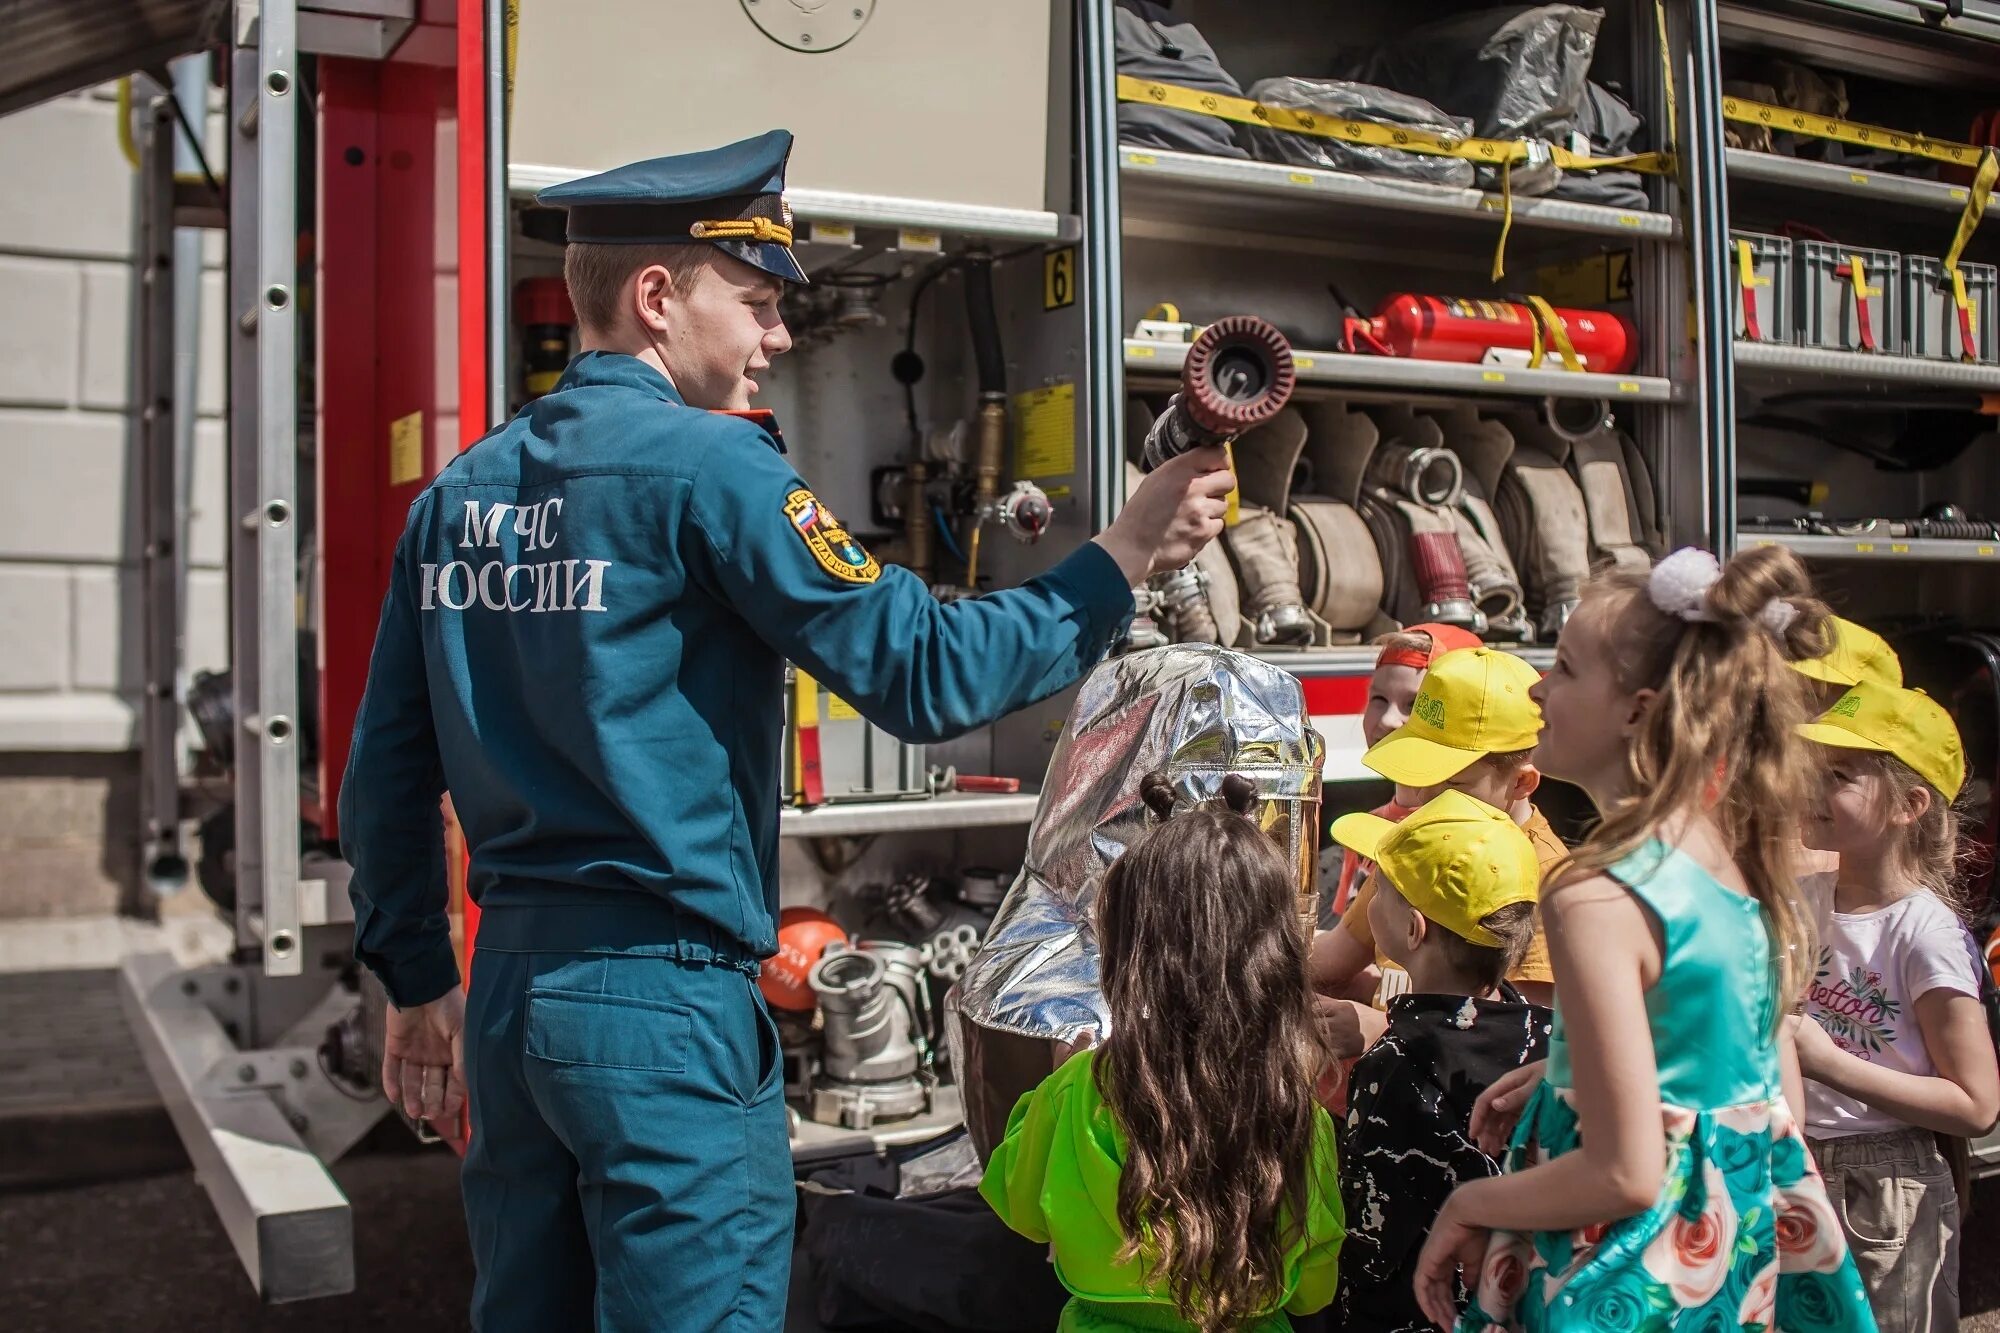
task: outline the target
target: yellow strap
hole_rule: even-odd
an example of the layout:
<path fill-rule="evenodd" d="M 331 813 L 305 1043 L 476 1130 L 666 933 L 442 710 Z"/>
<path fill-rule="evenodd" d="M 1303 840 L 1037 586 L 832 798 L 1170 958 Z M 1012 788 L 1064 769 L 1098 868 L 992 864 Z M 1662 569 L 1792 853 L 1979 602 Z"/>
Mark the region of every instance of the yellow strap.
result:
<path fill-rule="evenodd" d="M 1992 148 L 1986 148 L 1983 153 L 1951 246 L 1942 262 L 1946 270 L 1956 276 L 1964 250 L 1982 219 L 2000 172 L 2000 154 Z"/>
<path fill-rule="evenodd" d="M 1233 451 L 1233 441 L 1224 441 L 1226 459 L 1232 475 L 1232 486 L 1226 497 L 1225 527 L 1233 527 L 1238 524 L 1240 516 L 1240 485 L 1237 481 Z"/>
<path fill-rule="evenodd" d="M 1513 198 L 1511 190 L 1511 162 L 1502 164 L 1502 188 L 1503 220 L 1495 251 L 1491 274 L 1492 281 L 1498 282 L 1505 276 L 1504 263 L 1506 248 L 1513 220 Z"/>
<path fill-rule="evenodd" d="M 1848 255 L 1848 261 L 1851 267 L 1851 280 L 1857 302 L 1882 294 L 1881 289 L 1868 287 L 1865 262 L 1859 254 Z"/>
<path fill-rule="evenodd" d="M 1235 122 L 1316 137 L 1495 165 L 1528 160 L 1530 153 L 1529 141 L 1465 138 L 1353 119 L 1324 118 L 1310 112 L 1266 105 L 1251 100 L 1120 75 L 1116 81 L 1119 101 L 1167 107 Z M 1547 151 L 1557 166 L 1570 170 L 1593 170 L 1612 166 L 1655 174 L 1671 174 L 1672 167 L 1663 154 L 1651 153 L 1602 158 L 1583 156 L 1549 144 Z"/>
<path fill-rule="evenodd" d="M 698 221 L 689 228 L 690 235 L 705 240 L 749 239 L 758 242 L 774 243 L 788 247 L 793 243 L 793 232 L 791 228 L 765 217 L 756 217 L 751 219 Z"/>
<path fill-rule="evenodd" d="M 1755 257 L 1752 243 L 1748 240 L 1739 238 L 1736 242 L 1740 281 L 1743 288 L 1750 289 L 1770 285 L 1772 280 L 1757 275 Z"/>
<path fill-rule="evenodd" d="M 1664 0 L 1655 0 L 1655 8 L 1665 107 L 1665 149 L 1671 154 L 1677 146 L 1677 119 L 1675 83 L 1669 43 Z"/>
<path fill-rule="evenodd" d="M 1563 322 L 1550 303 L 1540 296 L 1530 295 L 1524 299 L 1537 317 L 1537 327 L 1546 330 L 1547 341 L 1554 346 L 1566 371 L 1579 372 L 1583 370 L 1581 361 L 1574 349 Z M 1541 358 L 1541 339 L 1537 337 L 1536 352 L 1531 359 L 1531 368 L 1538 366 Z"/>
<path fill-rule="evenodd" d="M 136 172 L 141 165 L 132 125 L 132 78 L 128 75 L 117 82 L 117 135 L 119 147 L 130 168 Z"/>
<path fill-rule="evenodd" d="M 1988 150 L 1978 146 L 1905 133 L 1882 127 L 1835 119 L 1726 95 L 1723 100 L 1724 119 L 1766 126 L 1776 132 L 1830 140 L 1975 168 Z"/>
<path fill-rule="evenodd" d="M 1173 302 L 1159 302 L 1147 312 L 1143 318 L 1147 320 L 1157 320 L 1174 323 L 1182 322 L 1180 313 L 1177 306 Z"/>
<path fill-rule="evenodd" d="M 816 680 L 802 669 L 795 668 L 792 739 L 790 760 L 793 790 L 801 789 L 804 784 L 804 763 L 802 749 L 802 733 L 805 729 L 818 727 L 818 688 Z"/>

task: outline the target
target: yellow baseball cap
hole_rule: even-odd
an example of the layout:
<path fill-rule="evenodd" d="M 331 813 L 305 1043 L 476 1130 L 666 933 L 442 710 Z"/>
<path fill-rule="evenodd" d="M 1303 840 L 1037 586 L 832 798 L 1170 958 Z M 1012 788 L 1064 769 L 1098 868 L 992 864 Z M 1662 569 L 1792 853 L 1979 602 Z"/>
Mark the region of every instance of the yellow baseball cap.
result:
<path fill-rule="evenodd" d="M 1349 814 L 1333 822 L 1333 839 L 1376 863 L 1387 880 L 1418 912 L 1468 941 L 1493 948 L 1502 942 L 1479 923 L 1502 906 L 1538 900 L 1541 867 L 1532 842 L 1507 814 L 1462 793 L 1447 790 L 1399 823 L 1366 813 Z"/>
<path fill-rule="evenodd" d="M 1425 675 L 1406 722 L 1366 752 L 1363 764 L 1404 787 L 1431 787 L 1451 779 L 1486 754 L 1525 750 L 1535 746 L 1541 726 L 1541 712 L 1527 692 L 1540 680 L 1540 673 L 1522 658 L 1497 649 L 1483 647 L 1454 650 L 1437 657 Z"/>
<path fill-rule="evenodd" d="M 1792 663 L 1795 670 L 1812 679 L 1850 687 L 1867 680 L 1893 687 L 1902 687 L 1903 673 L 1899 657 L 1880 635 L 1853 621 L 1833 615 L 1827 620 L 1834 647 L 1824 656 Z"/>
<path fill-rule="evenodd" d="M 1956 800 L 1964 784 L 1965 762 L 1960 734 L 1947 710 L 1920 690 L 1895 687 L 1866 679 L 1853 687 L 1814 722 L 1801 725 L 1800 732 L 1807 738 L 1823 745 L 1891 754 L 1921 776 L 1949 801 Z"/>

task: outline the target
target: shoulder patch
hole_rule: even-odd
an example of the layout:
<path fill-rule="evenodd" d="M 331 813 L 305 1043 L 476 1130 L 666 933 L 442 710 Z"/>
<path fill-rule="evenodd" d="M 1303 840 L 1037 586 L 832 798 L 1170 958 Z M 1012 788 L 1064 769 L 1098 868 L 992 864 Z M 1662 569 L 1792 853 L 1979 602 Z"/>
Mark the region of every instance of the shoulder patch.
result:
<path fill-rule="evenodd" d="M 830 575 L 844 582 L 864 584 L 875 582 L 881 571 L 879 563 L 842 527 L 836 517 L 808 489 L 798 489 L 788 493 L 783 506 L 786 519 L 801 538 L 817 563 Z"/>

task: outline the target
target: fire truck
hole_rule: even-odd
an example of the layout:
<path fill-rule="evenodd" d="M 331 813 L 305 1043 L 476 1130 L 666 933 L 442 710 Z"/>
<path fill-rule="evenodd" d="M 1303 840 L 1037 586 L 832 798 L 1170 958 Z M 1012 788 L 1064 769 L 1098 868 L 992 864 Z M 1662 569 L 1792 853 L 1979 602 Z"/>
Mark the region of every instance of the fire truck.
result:
<path fill-rule="evenodd" d="M 1286 410 L 1235 441 L 1236 521 L 1201 562 L 1142 591 L 1133 644 L 1206 639 L 1294 671 L 1326 743 L 1326 815 L 1377 803 L 1359 732 L 1377 634 L 1420 619 L 1457 622 L 1545 666 L 1582 577 L 1684 545 L 1782 544 L 1806 558 L 1839 610 L 1891 631 L 1912 676 L 1957 711 L 1974 770 L 1966 817 L 1989 914 L 2000 725 L 2000 494 L 1990 417 L 2000 409 L 2000 243 L 1979 223 L 2000 166 L 2000 2 L 1976 0 L 1601 0 L 1601 7 L 1354 4 L 1204 0 L 687 0 L 170 0 L 144 9 L 102 0 L 22 0 L 0 71 L 0 112 L 133 70 L 141 169 L 146 871 L 163 884 L 193 874 L 236 931 L 230 962 L 189 972 L 158 955 L 128 960 L 123 993 L 147 1063 L 253 1284 L 273 1303 L 351 1290 L 354 1218 L 326 1168 L 390 1111 L 375 1086 L 383 999 L 355 970 L 336 802 L 396 535 L 408 505 L 448 458 L 551 384 L 576 343 L 560 280 L 562 223 L 537 190 L 626 162 L 789 127 L 797 136 L 788 201 L 812 286 L 788 298 L 796 347 L 766 387 L 800 470 L 864 543 L 953 599 L 1021 582 L 1103 528 L 1120 505 L 1144 430 L 1178 387 L 1200 330 L 1229 315 L 1256 314 L 1284 333 L 1294 388 Z M 934 1137 L 959 1118 L 929 1015 L 1010 882 L 1068 700 L 1058 697 L 947 745 L 907 746 L 798 673 L 785 720 L 801 754 L 781 815 L 783 897 L 806 954 L 779 958 L 798 1163 Z M 171 437 L 171 232 L 215 228 L 228 238 L 230 670 L 185 679 L 177 572 L 187 515 Z M 886 1093 L 840 1078 L 815 1001 L 819 950 L 842 936 L 906 944 L 878 970 L 921 1066 Z M 196 176 L 173 167 L 186 108 L 151 70 L 208 49 L 225 99 L 226 156 Z M 440 813 L 462 940 L 477 930 L 448 804 Z M 190 756 L 176 739 L 190 713 L 204 743 Z"/>

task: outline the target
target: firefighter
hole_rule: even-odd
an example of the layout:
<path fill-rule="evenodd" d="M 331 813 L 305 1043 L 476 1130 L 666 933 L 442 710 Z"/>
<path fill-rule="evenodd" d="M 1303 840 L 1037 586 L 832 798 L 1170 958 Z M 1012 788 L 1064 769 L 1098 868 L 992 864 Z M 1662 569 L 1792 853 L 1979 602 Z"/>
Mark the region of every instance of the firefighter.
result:
<path fill-rule="evenodd" d="M 383 1085 L 405 1111 L 447 1129 L 469 1093 L 471 1134 L 462 1185 L 477 1272 L 473 1318 L 479 1330 L 775 1329 L 782 1326 L 795 1210 L 778 1034 L 755 985 L 760 960 L 775 952 L 783 662 L 797 662 L 882 727 L 910 741 L 943 741 L 1066 687 L 1099 659 L 1133 611 L 1131 589 L 1154 572 L 1179 568 L 1220 531 L 1230 477 L 1219 449 L 1183 456 L 1150 475 L 1106 531 L 1025 586 L 942 606 L 908 570 L 880 567 L 790 467 L 776 422 L 752 408 L 760 374 L 792 344 L 777 310 L 784 284 L 804 283 L 781 194 L 791 135 L 779 130 L 724 148 L 635 164 L 543 192 L 542 202 L 568 209 L 566 269 L 583 347 L 555 389 L 451 462 L 415 502 L 399 541 L 339 805 L 356 915 L 356 951 L 391 997 Z M 471 852 L 470 891 L 483 911 L 466 999 L 451 946 L 438 810 L 447 787 Z"/>

